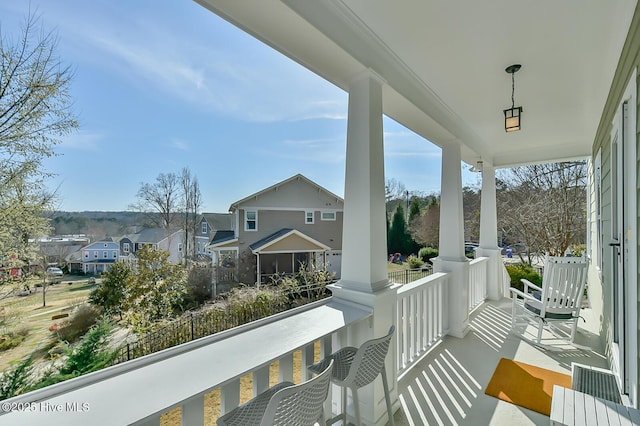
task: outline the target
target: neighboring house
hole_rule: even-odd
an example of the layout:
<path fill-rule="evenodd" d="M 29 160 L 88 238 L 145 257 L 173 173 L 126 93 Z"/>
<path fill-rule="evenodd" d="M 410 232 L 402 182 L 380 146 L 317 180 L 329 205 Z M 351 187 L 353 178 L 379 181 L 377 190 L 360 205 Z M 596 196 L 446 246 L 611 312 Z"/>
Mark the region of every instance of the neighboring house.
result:
<path fill-rule="evenodd" d="M 145 246 L 149 245 L 156 249 L 168 251 L 170 253 L 168 259 L 171 263 L 178 264 L 183 262 L 184 256 L 184 230 L 176 230 L 169 232 L 161 228 L 145 228 L 137 232 L 125 235 L 118 240 L 121 257 L 124 260 L 128 260 L 135 261 L 137 251 Z"/>
<path fill-rule="evenodd" d="M 33 240 L 39 245 L 39 256 L 45 256 L 47 263 L 57 264 L 62 266 L 67 263 L 67 259 L 72 254 L 77 252 L 88 244 L 90 243 L 90 238 L 85 235 L 61 235 L 59 236 L 46 236 Z"/>
<path fill-rule="evenodd" d="M 209 248 L 217 254 L 218 266 L 228 265 L 236 269 L 238 281 L 245 283 L 268 282 L 273 275 L 296 273 L 302 264 L 325 265 L 338 276 L 340 275 L 342 232 L 343 199 L 298 173 L 292 177 L 233 203 L 230 207 L 235 223 L 234 230 L 220 230 L 213 234 Z"/>
<path fill-rule="evenodd" d="M 205 256 L 216 265 L 219 259 L 215 257 L 217 252 L 214 252 L 210 249 L 207 246 L 218 232 L 224 232 L 233 234 L 235 227 L 235 222 L 234 215 L 230 213 L 203 213 L 198 223 L 196 237 L 196 248 L 195 253 L 197 258 L 201 258 Z"/>
<path fill-rule="evenodd" d="M 92 243 L 80 249 L 82 266 L 82 272 L 86 274 L 99 274 L 108 271 L 113 264 L 118 260 L 120 251 L 118 243 L 113 241 L 110 239 L 103 240 Z"/>

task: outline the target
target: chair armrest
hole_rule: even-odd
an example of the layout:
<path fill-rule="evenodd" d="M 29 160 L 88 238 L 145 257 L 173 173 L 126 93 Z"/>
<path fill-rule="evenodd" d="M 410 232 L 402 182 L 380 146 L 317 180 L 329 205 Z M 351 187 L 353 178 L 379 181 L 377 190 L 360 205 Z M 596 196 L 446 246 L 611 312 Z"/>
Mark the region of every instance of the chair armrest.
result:
<path fill-rule="evenodd" d="M 542 291 L 542 288 L 534 284 L 528 280 L 523 278 L 522 277 L 521 281 L 524 285 L 525 286 L 525 290 L 526 292 L 528 288 L 533 288 L 533 289 L 538 291 Z"/>
<path fill-rule="evenodd" d="M 530 300 L 535 301 L 539 301 L 531 295 L 531 294 L 523 292 L 515 288 L 512 287 L 509 289 L 511 293 L 521 297 L 521 298 Z"/>

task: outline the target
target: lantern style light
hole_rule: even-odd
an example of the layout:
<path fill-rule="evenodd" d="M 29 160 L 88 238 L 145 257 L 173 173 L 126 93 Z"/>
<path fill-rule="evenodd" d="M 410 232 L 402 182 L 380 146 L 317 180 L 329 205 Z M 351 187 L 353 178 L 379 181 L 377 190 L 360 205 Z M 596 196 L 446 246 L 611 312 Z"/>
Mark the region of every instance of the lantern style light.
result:
<path fill-rule="evenodd" d="M 521 130 L 521 119 L 523 110 L 521 106 L 515 107 L 514 95 L 515 89 L 514 75 L 521 67 L 520 63 L 508 66 L 505 70 L 506 72 L 511 74 L 512 80 L 512 104 L 511 108 L 504 110 L 505 122 L 505 131 L 508 132 L 518 131 Z"/>

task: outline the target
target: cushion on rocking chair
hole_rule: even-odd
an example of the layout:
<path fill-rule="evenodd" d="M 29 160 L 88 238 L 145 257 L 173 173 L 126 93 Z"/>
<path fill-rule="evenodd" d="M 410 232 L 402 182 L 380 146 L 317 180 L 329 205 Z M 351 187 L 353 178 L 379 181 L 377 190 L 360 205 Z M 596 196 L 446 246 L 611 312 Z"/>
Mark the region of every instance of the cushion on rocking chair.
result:
<path fill-rule="evenodd" d="M 574 316 L 570 313 L 559 313 L 545 312 L 545 318 L 550 319 L 567 320 L 572 318 Z M 535 305 L 532 304 L 532 302 L 525 302 L 524 305 L 525 308 L 536 315 L 540 315 L 541 309 Z M 542 295 L 541 291 L 536 290 L 531 293 L 537 300 L 541 301 Z"/>

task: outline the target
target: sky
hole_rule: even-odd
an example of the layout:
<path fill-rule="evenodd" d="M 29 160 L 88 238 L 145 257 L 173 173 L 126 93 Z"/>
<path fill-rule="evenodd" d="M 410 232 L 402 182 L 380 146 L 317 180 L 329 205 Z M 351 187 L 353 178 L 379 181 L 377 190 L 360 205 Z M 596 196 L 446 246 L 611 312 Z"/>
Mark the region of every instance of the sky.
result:
<path fill-rule="evenodd" d="M 123 211 L 134 203 L 141 183 L 152 183 L 160 173 L 179 172 L 187 166 L 198 179 L 202 194 L 204 212 L 226 212 L 232 203 L 298 173 L 302 174 L 335 194 L 344 196 L 344 184 L 348 94 L 190 0 L 0 0 L 0 29 L 5 39 L 16 39 L 29 10 L 37 15 L 45 31 L 54 31 L 58 37 L 57 55 L 75 71 L 71 89 L 74 110 L 80 122 L 80 130 L 62 138 L 55 155 L 44 162 L 45 169 L 56 174 L 47 184 L 58 194 L 57 210 L 65 211 Z M 384 123 L 385 153 L 385 177 L 401 182 L 411 192 L 430 194 L 440 192 L 441 152 L 439 148 L 385 116 Z M 465 172 L 465 183 L 475 184 L 475 175 Z"/>

